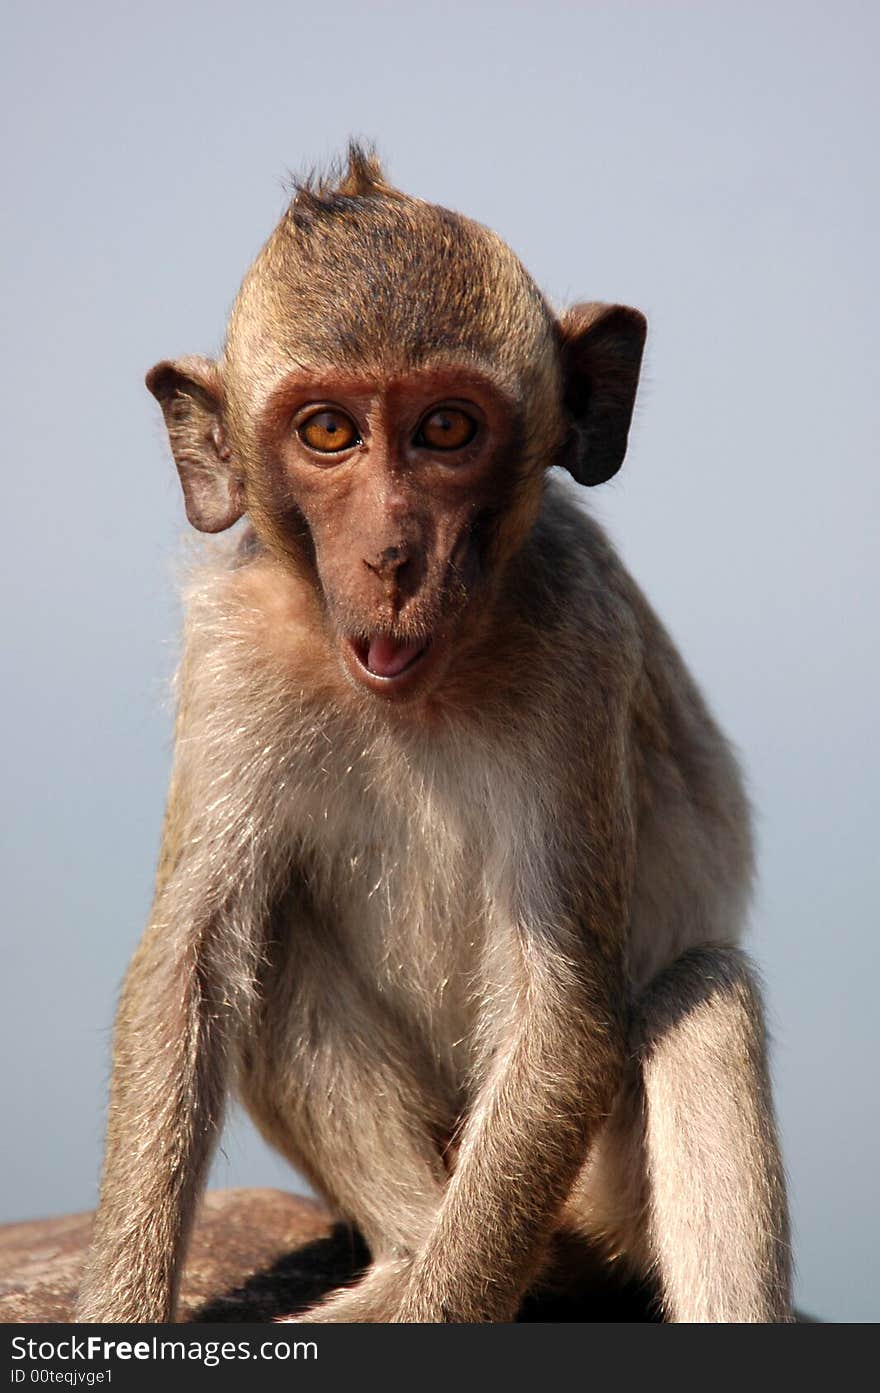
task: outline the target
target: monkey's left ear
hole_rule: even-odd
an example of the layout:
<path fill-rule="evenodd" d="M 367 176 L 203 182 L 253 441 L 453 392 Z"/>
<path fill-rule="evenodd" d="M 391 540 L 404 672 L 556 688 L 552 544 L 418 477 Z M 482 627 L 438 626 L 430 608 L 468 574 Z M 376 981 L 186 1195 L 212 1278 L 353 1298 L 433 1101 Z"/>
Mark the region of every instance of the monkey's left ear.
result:
<path fill-rule="evenodd" d="M 646 318 L 638 311 L 625 306 L 586 302 L 573 307 L 562 317 L 560 328 L 565 404 L 571 423 L 571 432 L 560 461 L 582 485 L 597 485 L 611 478 L 619 469 L 625 456 L 647 328 Z"/>
<path fill-rule="evenodd" d="M 187 518 L 200 531 L 214 533 L 226 530 L 242 516 L 245 506 L 241 479 L 233 464 L 223 427 L 223 386 L 219 368 L 212 360 L 194 355 L 156 364 L 146 375 L 146 385 L 161 405 L 184 496 Z"/>

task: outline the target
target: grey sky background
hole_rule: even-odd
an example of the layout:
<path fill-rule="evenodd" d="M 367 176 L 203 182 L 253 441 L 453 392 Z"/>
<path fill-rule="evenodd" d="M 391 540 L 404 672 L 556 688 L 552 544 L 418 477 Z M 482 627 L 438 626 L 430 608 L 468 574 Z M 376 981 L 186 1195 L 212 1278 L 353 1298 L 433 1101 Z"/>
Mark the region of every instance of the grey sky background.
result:
<path fill-rule="evenodd" d="M 877 451 L 878 51 L 880 8 L 871 3 L 448 3 L 81 3 L 7 4 L 1 60 L 5 121 L 3 255 L 4 733 L 2 1049 L 5 1058 L 0 1219 L 91 1208 L 96 1194 L 114 995 L 148 908 L 169 755 L 168 677 L 174 666 L 178 617 L 175 582 L 186 524 L 157 409 L 141 383 L 152 361 L 183 352 L 216 352 L 238 280 L 284 206 L 283 175 L 338 153 L 351 133 L 375 139 L 396 183 L 489 223 L 511 243 L 553 300 L 623 299 L 648 313 L 651 334 L 630 455 L 618 480 L 588 497 L 681 646 L 745 762 L 759 818 L 761 883 L 750 946 L 764 973 L 773 1032 L 776 1091 L 792 1194 L 800 1303 L 830 1320 L 878 1319 L 878 832 Z M 241 1122 L 228 1131 L 212 1183 L 291 1185 L 291 1174 Z"/>

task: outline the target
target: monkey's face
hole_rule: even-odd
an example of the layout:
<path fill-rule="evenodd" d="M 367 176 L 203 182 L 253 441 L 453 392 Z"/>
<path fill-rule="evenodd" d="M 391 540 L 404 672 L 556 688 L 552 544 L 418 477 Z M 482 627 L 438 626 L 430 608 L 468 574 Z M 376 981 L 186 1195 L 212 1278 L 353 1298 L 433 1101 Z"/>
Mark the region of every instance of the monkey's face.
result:
<path fill-rule="evenodd" d="M 499 545 L 510 546 L 512 529 L 525 527 L 540 495 L 540 470 L 527 480 L 513 451 L 517 407 L 488 375 L 458 366 L 431 366 L 390 373 L 299 373 L 285 379 L 272 393 L 258 425 L 260 467 L 247 478 L 248 509 L 275 546 L 310 559 L 324 602 L 329 637 L 350 680 L 378 696 L 393 699 L 411 697 L 437 685 L 479 610 L 489 604 Z"/>

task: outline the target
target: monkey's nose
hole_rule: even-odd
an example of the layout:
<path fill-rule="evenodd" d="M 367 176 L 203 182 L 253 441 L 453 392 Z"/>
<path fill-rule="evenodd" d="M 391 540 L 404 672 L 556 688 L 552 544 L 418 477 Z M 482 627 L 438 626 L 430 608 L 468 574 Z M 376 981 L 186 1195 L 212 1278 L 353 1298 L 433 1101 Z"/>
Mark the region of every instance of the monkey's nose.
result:
<path fill-rule="evenodd" d="M 391 606 L 395 613 L 416 593 L 424 577 L 425 567 L 425 556 L 419 547 L 402 542 L 385 547 L 381 552 L 363 560 L 364 567 L 379 581 L 385 603 Z"/>
<path fill-rule="evenodd" d="M 372 560 L 364 559 L 364 563 L 367 568 L 382 579 L 386 581 L 398 579 L 400 573 L 407 564 L 410 558 L 408 549 L 404 546 L 393 545 L 386 548 Z"/>

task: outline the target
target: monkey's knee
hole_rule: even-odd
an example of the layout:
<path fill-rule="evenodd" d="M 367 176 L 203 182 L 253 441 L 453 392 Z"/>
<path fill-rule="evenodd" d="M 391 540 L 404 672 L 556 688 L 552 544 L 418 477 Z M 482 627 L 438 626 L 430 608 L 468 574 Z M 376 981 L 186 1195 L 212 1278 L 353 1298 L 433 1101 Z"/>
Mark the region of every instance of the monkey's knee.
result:
<path fill-rule="evenodd" d="M 663 971 L 650 983 L 636 1005 L 633 1023 L 634 1044 L 647 1069 L 654 1054 L 679 1036 L 684 1040 L 695 1035 L 703 1046 L 709 1041 L 700 1028 L 711 1018 L 718 1017 L 719 1028 L 725 1021 L 732 1024 L 738 1017 L 742 1027 L 763 1039 L 763 1011 L 757 974 L 747 954 L 737 947 L 706 946 L 689 950 Z"/>

